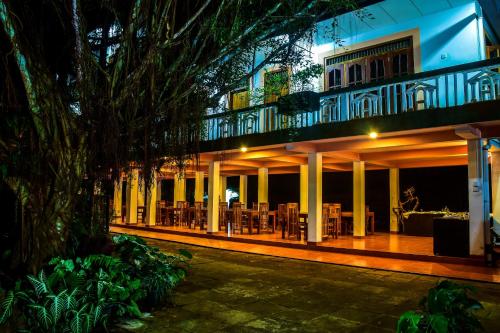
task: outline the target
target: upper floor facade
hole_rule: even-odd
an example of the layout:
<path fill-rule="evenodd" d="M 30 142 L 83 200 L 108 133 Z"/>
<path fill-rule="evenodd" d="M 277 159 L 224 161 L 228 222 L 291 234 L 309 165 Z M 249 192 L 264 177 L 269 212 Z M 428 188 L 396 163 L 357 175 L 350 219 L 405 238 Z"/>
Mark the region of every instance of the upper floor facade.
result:
<path fill-rule="evenodd" d="M 485 8 L 495 2 L 466 0 L 387 0 L 378 1 L 360 9 L 320 22 L 309 49 L 310 60 L 322 69 L 321 75 L 300 86 L 292 82 L 294 69 L 268 66 L 259 71 L 247 84 L 224 97 L 225 112 L 209 112 L 205 119 L 205 134 L 202 150 L 207 151 L 236 148 L 242 145 L 254 146 L 292 141 L 320 139 L 335 136 L 352 136 L 365 134 L 372 130 L 381 131 L 392 131 L 452 124 L 468 123 L 500 119 L 498 99 L 500 99 L 500 51 L 498 33 L 500 29 L 492 18 L 496 15 L 485 15 Z M 294 103 L 298 110 L 287 112 L 287 104 Z M 278 89 L 271 87 L 276 82 L 282 82 Z M 466 112 L 472 107 L 482 112 Z M 448 112 L 435 113 L 439 111 L 454 111 L 451 117 Z M 259 95 L 256 91 L 265 92 Z"/>

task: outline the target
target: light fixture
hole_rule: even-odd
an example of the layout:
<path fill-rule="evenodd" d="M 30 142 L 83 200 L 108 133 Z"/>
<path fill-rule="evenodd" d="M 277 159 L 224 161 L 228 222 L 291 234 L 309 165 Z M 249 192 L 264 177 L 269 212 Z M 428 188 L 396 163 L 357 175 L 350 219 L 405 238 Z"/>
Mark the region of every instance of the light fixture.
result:
<path fill-rule="evenodd" d="M 243 152 L 243 153 L 248 151 L 248 148 L 244 146 L 240 148 L 240 151 Z"/>
<path fill-rule="evenodd" d="M 374 131 L 373 131 L 369 133 L 369 137 L 372 139 L 376 139 L 378 137 L 378 133 Z"/>

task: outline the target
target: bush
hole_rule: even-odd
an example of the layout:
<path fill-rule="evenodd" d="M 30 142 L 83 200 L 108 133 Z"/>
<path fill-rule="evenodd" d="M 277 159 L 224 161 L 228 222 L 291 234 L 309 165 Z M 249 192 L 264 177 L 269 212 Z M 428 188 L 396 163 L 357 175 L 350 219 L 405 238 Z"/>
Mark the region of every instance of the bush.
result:
<path fill-rule="evenodd" d="M 460 285 L 446 280 L 441 282 L 435 287 L 429 290 L 428 296 L 423 298 L 420 303 L 421 310 L 415 311 L 409 311 L 403 314 L 398 321 L 397 332 L 405 333 L 430 332 L 440 333 L 457 332 L 477 332 L 483 330 L 479 320 L 474 316 L 474 311 L 483 308 L 480 302 L 469 296 L 470 292 L 474 290 L 472 287 Z"/>
<path fill-rule="evenodd" d="M 176 286 L 185 278 L 188 266 L 185 258 L 192 258 L 188 252 L 181 250 L 182 257 L 163 254 L 156 248 L 148 246 L 144 240 L 133 236 L 122 235 L 113 237 L 116 248 L 112 256 L 99 254 L 73 259 L 54 258 L 48 264 L 46 270 L 42 270 L 37 276 L 27 276 L 25 280 L 17 282 L 15 288 L 6 293 L 0 305 L 0 324 L 9 323 L 15 327 L 37 332 L 90 332 L 98 328 L 106 328 L 107 322 L 132 317 L 141 318 L 142 314 L 138 304 L 152 302 L 154 306 L 166 303 Z M 46 277 L 45 271 L 50 272 Z"/>

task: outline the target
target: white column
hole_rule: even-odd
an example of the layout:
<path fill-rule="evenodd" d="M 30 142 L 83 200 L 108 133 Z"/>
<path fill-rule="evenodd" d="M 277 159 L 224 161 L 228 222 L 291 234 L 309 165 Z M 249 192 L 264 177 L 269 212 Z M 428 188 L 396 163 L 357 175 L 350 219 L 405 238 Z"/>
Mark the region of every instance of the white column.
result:
<path fill-rule="evenodd" d="M 393 209 L 399 207 L 400 192 L 399 173 L 399 168 L 389 168 L 390 195 L 390 199 L 389 197 L 390 203 L 390 233 L 396 233 L 399 231 L 398 218 Z"/>
<path fill-rule="evenodd" d="M 492 211 L 494 224 L 493 225 L 494 230 L 500 235 L 500 150 L 497 149 L 491 152 L 491 165 L 492 197 Z"/>
<path fill-rule="evenodd" d="M 174 206 L 177 206 L 177 202 L 180 201 L 186 201 L 186 182 L 185 175 L 179 174 L 175 174 L 174 177 Z"/>
<path fill-rule="evenodd" d="M 208 176 L 209 180 L 208 187 L 208 210 L 207 233 L 213 233 L 218 231 L 219 223 L 219 199 L 218 197 L 220 189 L 219 183 L 220 179 L 220 161 L 211 161 L 209 165 L 209 171 Z"/>
<path fill-rule="evenodd" d="M 138 169 L 134 168 L 129 172 L 127 184 L 126 211 L 126 223 L 131 224 L 137 223 L 137 208 L 138 186 Z"/>
<path fill-rule="evenodd" d="M 353 222 L 354 228 L 353 237 L 361 237 L 365 236 L 366 231 L 365 226 L 366 221 L 365 220 L 365 165 L 364 161 L 354 161 L 353 164 Z"/>
<path fill-rule="evenodd" d="M 204 188 L 204 172 L 202 171 L 197 171 L 195 174 L 195 188 L 194 201 L 197 202 L 203 202 Z"/>
<path fill-rule="evenodd" d="M 308 174 L 308 165 L 300 165 L 300 212 L 303 213 L 307 213 L 308 211 L 308 181 L 309 183 Z"/>
<path fill-rule="evenodd" d="M 246 203 L 248 208 L 247 198 L 248 177 L 247 175 L 246 175 L 240 175 L 239 184 L 239 201 L 242 203 Z"/>
<path fill-rule="evenodd" d="M 468 152 L 468 181 L 469 203 L 469 247 L 471 255 L 484 255 L 484 226 L 489 223 L 489 186 L 488 168 L 483 166 L 487 165 L 487 154 L 483 151 L 481 139 L 472 139 L 467 140 Z"/>
<path fill-rule="evenodd" d="M 144 175 L 140 174 L 142 175 L 139 175 L 138 187 L 137 196 L 137 206 L 141 207 L 144 206 L 145 206 L 145 192 L 146 192 Z"/>
<path fill-rule="evenodd" d="M 157 174 L 154 170 L 152 175 L 147 194 L 146 213 L 145 224 L 149 226 L 156 224 L 156 206 L 158 198 L 157 196 L 158 192 L 158 179 Z"/>
<path fill-rule="evenodd" d="M 308 156 L 308 240 L 307 238 L 308 243 L 316 244 L 322 241 L 322 153 L 309 153 Z"/>
<path fill-rule="evenodd" d="M 259 168 L 258 171 L 258 203 L 264 202 L 268 202 L 268 168 Z"/>
<path fill-rule="evenodd" d="M 226 197 L 227 181 L 227 177 L 225 176 L 220 176 L 219 183 L 219 200 L 222 202 L 227 202 Z"/>
<path fill-rule="evenodd" d="M 121 220 L 122 210 L 122 196 L 123 184 L 121 175 L 120 175 L 117 180 L 114 181 L 114 187 L 113 208 L 113 223 L 121 223 L 122 219 Z"/>

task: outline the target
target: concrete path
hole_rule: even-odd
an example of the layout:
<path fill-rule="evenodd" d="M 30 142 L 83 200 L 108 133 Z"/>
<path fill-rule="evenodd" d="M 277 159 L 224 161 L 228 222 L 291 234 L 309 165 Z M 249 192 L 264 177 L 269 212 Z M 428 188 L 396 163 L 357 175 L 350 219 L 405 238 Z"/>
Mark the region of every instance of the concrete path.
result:
<path fill-rule="evenodd" d="M 139 332 L 322 332 L 394 332 L 399 315 L 405 311 L 416 308 L 421 297 L 438 282 L 439 278 L 420 275 L 351 267 L 227 251 L 186 245 L 163 241 L 149 240 L 153 244 L 168 252 L 175 252 L 181 248 L 191 251 L 194 256 L 191 271 L 186 281 L 178 288 L 173 306 L 153 312 L 153 316 Z M 459 281 L 477 287 L 477 297 L 486 308 L 478 314 L 487 332 L 500 332 L 500 284 Z"/>

